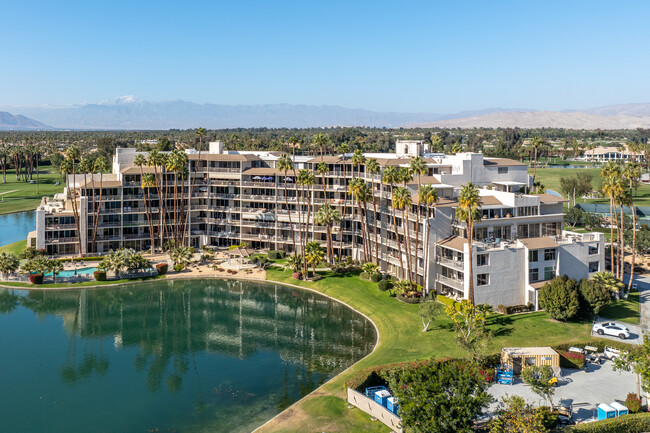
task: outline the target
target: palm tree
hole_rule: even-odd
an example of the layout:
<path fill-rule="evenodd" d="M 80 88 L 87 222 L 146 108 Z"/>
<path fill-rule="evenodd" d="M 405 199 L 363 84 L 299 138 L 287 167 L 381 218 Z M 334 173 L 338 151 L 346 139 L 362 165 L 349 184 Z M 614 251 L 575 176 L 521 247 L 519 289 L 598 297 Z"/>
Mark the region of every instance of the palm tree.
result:
<path fill-rule="evenodd" d="M 205 128 L 200 127 L 195 130 L 195 134 L 199 137 L 198 155 L 197 160 L 193 163 L 194 171 L 194 175 L 192 178 L 189 188 L 188 208 L 187 211 L 188 215 L 185 216 L 185 224 L 187 227 L 187 234 L 188 244 L 190 239 L 189 230 L 189 224 L 187 224 L 191 207 L 191 200 L 193 196 L 194 188 L 195 183 L 197 178 L 197 167 L 199 167 L 201 163 L 202 139 L 206 132 Z M 185 234 L 185 226 L 183 232 Z M 189 159 L 188 161 L 188 167 L 189 165 Z"/>
<path fill-rule="evenodd" d="M 395 184 L 399 181 L 399 173 L 394 166 L 388 166 L 384 171 L 382 178 L 382 182 L 390 186 L 391 193 L 394 194 L 394 189 Z M 393 205 L 391 206 L 391 210 L 394 230 L 396 242 L 398 246 L 400 265 L 401 271 L 403 277 L 405 275 L 404 268 L 404 264 L 402 255 L 401 244 L 398 233 L 397 226 L 395 211 L 395 199 L 394 195 L 392 197 Z"/>
<path fill-rule="evenodd" d="M 163 194 L 163 179 L 160 178 L 164 176 L 164 168 L 166 164 L 166 155 L 154 149 L 149 154 L 147 164 L 154 167 L 154 174 L 159 206 L 158 205 L 159 219 L 159 243 L 162 250 L 163 246 L 163 241 L 166 231 L 166 194 Z M 161 176 L 159 176 L 159 166 L 161 169 Z"/>
<path fill-rule="evenodd" d="M 54 259 L 50 259 L 49 262 L 48 270 L 52 272 L 53 279 L 53 283 L 56 283 L 56 277 L 62 270 L 63 272 L 63 264 L 61 261 Z"/>
<path fill-rule="evenodd" d="M 8 274 L 16 271 L 19 267 L 20 263 L 18 258 L 15 254 L 2 251 L 4 252 L 0 252 L 0 273 L 2 273 L 4 278 L 6 278 Z"/>
<path fill-rule="evenodd" d="M 629 182 L 630 196 L 630 204 L 632 212 L 632 260 L 630 277 L 628 284 L 628 294 L 630 291 L 633 283 L 636 252 L 636 211 L 634 205 L 632 190 L 633 192 L 635 190 L 641 176 L 641 171 L 639 166 L 636 162 L 636 152 L 638 149 L 636 142 L 634 148 L 635 155 L 634 162 L 626 164 L 623 169 L 622 174 L 623 178 Z"/>
<path fill-rule="evenodd" d="M 155 253 L 154 231 L 151 208 L 149 201 L 149 195 L 150 188 L 155 187 L 155 177 L 150 173 L 145 174 L 143 170 L 143 166 L 147 165 L 147 159 L 141 154 L 137 154 L 134 160 L 134 165 L 140 167 L 141 181 L 141 188 L 143 192 L 143 199 L 149 228 L 151 245 L 151 254 Z"/>
<path fill-rule="evenodd" d="M 373 231 L 375 239 L 375 244 L 376 262 L 379 266 L 380 253 L 379 255 L 379 243 L 378 239 L 379 231 L 378 222 L 377 201 L 374 194 L 374 181 L 371 177 L 370 183 L 371 187 L 371 196 L 373 207 L 374 222 L 373 227 Z M 371 158 L 367 161 L 365 169 L 366 169 L 366 173 L 373 175 L 379 173 L 380 169 L 379 165 L 376 159 Z"/>
<path fill-rule="evenodd" d="M 372 198 L 372 192 L 370 186 L 364 182 L 362 178 L 355 178 L 350 183 L 348 187 L 350 193 L 356 202 L 359 210 L 362 232 L 362 242 L 364 253 L 364 261 L 372 261 L 371 246 L 368 227 L 366 206 L 368 201 Z"/>
<path fill-rule="evenodd" d="M 412 282 L 416 282 L 413 271 L 410 241 L 408 218 L 408 212 L 412 204 L 412 199 L 410 191 L 404 187 L 398 187 L 393 190 L 392 196 L 393 200 L 393 208 L 402 210 L 402 222 L 403 234 L 406 241 L 406 247 L 407 253 L 406 262 L 408 274 L 406 279 Z"/>
<path fill-rule="evenodd" d="M 173 237 L 175 245 L 179 246 L 183 244 L 185 229 L 185 223 L 187 222 L 184 217 L 184 207 L 183 186 L 188 161 L 185 153 L 175 149 L 170 154 L 167 160 L 166 169 L 174 174 L 174 193 L 173 198 L 174 202 L 173 221 L 174 232 Z M 181 188 L 179 192 L 178 183 L 179 175 L 181 180 Z"/>
<path fill-rule="evenodd" d="M 305 197 L 305 190 L 307 193 L 307 213 L 304 231 L 301 231 L 301 247 L 303 254 L 303 259 L 304 273 L 307 274 L 307 266 L 305 258 L 305 252 L 309 231 L 312 205 L 311 195 L 309 189 L 315 184 L 315 178 L 312 172 L 306 169 L 302 169 L 298 171 L 297 182 L 302 187 L 302 196 Z M 313 239 L 313 230 L 312 232 L 312 241 Z"/>
<path fill-rule="evenodd" d="M 288 154 L 283 154 L 277 162 L 277 167 L 279 170 L 284 172 L 284 196 L 285 206 L 287 210 L 293 247 L 294 254 L 298 254 L 298 250 L 296 246 L 294 228 L 293 223 L 291 217 L 291 209 L 289 208 L 288 201 L 287 173 L 287 172 L 293 169 L 294 165 L 292 160 Z"/>
<path fill-rule="evenodd" d="M 464 221 L 467 229 L 467 236 L 469 251 L 469 283 L 468 298 L 470 303 L 474 306 L 474 293 L 473 270 L 473 227 L 475 222 L 481 219 L 479 198 L 478 189 L 471 183 L 467 183 L 462 189 L 458 198 L 458 206 L 455 211 L 456 217 L 459 221 Z"/>
<path fill-rule="evenodd" d="M 184 267 L 189 264 L 192 258 L 194 253 L 193 248 L 186 246 L 178 246 L 180 247 L 174 248 L 170 251 L 169 256 L 172 261 L 175 265 L 179 264 Z"/>
<path fill-rule="evenodd" d="M 84 183 L 85 195 L 87 198 L 90 193 L 91 195 L 91 204 L 94 216 L 95 199 L 94 201 L 94 182 L 92 182 L 92 188 L 90 188 L 87 179 L 87 175 L 90 174 L 91 176 L 91 181 L 93 181 L 93 176 L 94 166 L 93 162 L 89 157 L 85 156 L 81 160 L 78 167 L 79 172 L 84 176 Z M 82 190 L 80 187 L 80 196 L 82 196 Z M 94 245 L 91 245 L 91 246 L 94 252 Z M 88 209 L 87 203 L 85 208 Z M 92 237 L 94 240 L 94 232 Z"/>
<path fill-rule="evenodd" d="M 330 263 L 334 262 L 333 256 L 332 233 L 332 226 L 339 223 L 341 219 L 341 215 L 340 211 L 336 209 L 329 203 L 325 203 L 324 205 L 319 208 L 314 217 L 316 223 L 320 225 L 325 226 L 327 231 L 328 251 L 328 255 Z"/>
<path fill-rule="evenodd" d="M 612 273 L 607 271 L 602 271 L 595 274 L 592 279 L 600 286 L 606 288 L 609 292 L 618 296 L 620 292 L 624 288 L 624 284 Z"/>
<path fill-rule="evenodd" d="M 316 273 L 316 266 L 323 260 L 324 256 L 324 252 L 319 242 L 315 241 L 311 241 L 306 246 L 306 253 L 305 257 L 308 264 L 312 265 L 313 269 L 313 276 L 315 279 Z"/>
<path fill-rule="evenodd" d="M 610 161 L 604 165 L 601 171 L 601 177 L 603 180 L 602 187 L 603 193 L 609 197 L 610 201 L 610 255 L 611 261 L 610 268 L 613 272 L 616 269 L 615 264 L 616 263 L 614 251 L 614 238 L 613 236 L 614 224 L 616 224 L 616 215 L 614 207 L 615 198 L 620 195 L 622 188 L 619 165 Z"/>
<path fill-rule="evenodd" d="M 426 164 L 422 157 L 419 156 L 411 159 L 409 168 L 412 175 L 417 175 L 418 195 L 419 199 L 419 191 L 422 186 L 421 181 L 421 175 L 424 175 L 428 173 L 428 169 Z M 419 236 L 421 220 L 421 207 L 422 201 L 418 201 L 416 208 L 417 214 L 416 228 L 415 245 L 415 269 L 417 270 L 418 259 L 419 245 Z"/>
<path fill-rule="evenodd" d="M 419 206 L 425 204 L 427 212 L 426 225 L 426 234 L 423 240 L 423 249 L 424 271 L 424 280 L 426 284 L 428 273 L 429 260 L 428 253 L 429 250 L 428 245 L 430 233 L 430 225 L 429 220 L 431 217 L 431 207 L 435 205 L 438 201 L 438 197 L 437 192 L 432 185 L 421 185 L 418 190 Z M 425 287 L 425 293 L 428 293 L 428 287 Z"/>
<path fill-rule="evenodd" d="M 322 161 L 322 154 L 321 157 L 321 162 L 318 163 L 316 169 L 317 173 L 321 175 L 321 180 L 323 188 L 324 200 L 325 204 L 329 204 L 327 196 L 327 184 L 325 176 L 329 172 L 329 168 L 328 164 Z M 333 255 L 332 234 L 330 229 L 327 234 L 328 240 L 327 239 L 328 251 L 328 256 L 332 261 Z"/>
<path fill-rule="evenodd" d="M 68 193 L 71 197 L 70 200 L 73 211 L 73 215 L 75 220 L 76 230 L 78 238 L 79 254 L 83 254 L 84 250 L 82 246 L 82 240 L 79 217 L 79 211 L 76 200 L 77 194 L 77 190 L 73 184 L 71 189 L 67 174 L 72 174 L 73 182 L 76 183 L 76 171 L 77 167 L 76 163 L 76 159 L 80 158 L 81 152 L 76 146 L 72 146 L 66 150 L 66 161 L 69 162 L 65 165 L 66 173 L 66 181 L 68 188 Z"/>
<path fill-rule="evenodd" d="M 97 228 L 99 218 L 99 214 L 102 202 L 103 186 L 103 173 L 109 170 L 108 163 L 104 156 L 100 156 L 95 159 L 93 170 L 94 173 L 98 172 L 100 177 L 98 202 L 96 204 L 93 202 L 94 215 L 93 218 L 93 241 L 92 239 L 93 252 L 97 250 L 96 246 L 96 242 Z M 94 184 L 93 186 L 93 200 L 94 198 Z"/>
<path fill-rule="evenodd" d="M 0 148 L 0 163 L 2 167 L 3 184 L 6 184 L 6 172 L 8 163 L 9 151 L 10 147 L 7 145 L 3 143 L 1 147 Z"/>
<path fill-rule="evenodd" d="M 342 143 L 339 147 L 339 151 L 342 157 L 343 161 L 343 180 L 345 188 L 344 191 L 344 201 L 342 214 L 347 215 L 348 187 L 349 183 L 347 177 L 347 153 L 349 150 L 349 145 L 346 143 Z M 339 250 L 342 257 L 343 245 L 343 240 L 344 220 L 342 219 L 341 221 L 339 245 Z"/>
<path fill-rule="evenodd" d="M 620 180 L 622 187 L 619 195 L 616 196 L 616 202 L 619 206 L 620 210 L 620 223 L 618 227 L 617 242 L 618 263 L 619 267 L 617 271 L 619 278 L 624 279 L 624 222 L 625 224 L 624 206 L 629 206 L 631 203 L 631 191 L 627 189 L 624 178 Z"/>
<path fill-rule="evenodd" d="M 538 152 L 544 145 L 544 141 L 541 137 L 537 136 L 534 136 L 531 145 L 531 149 L 533 150 L 534 156 L 534 165 L 533 184 L 535 183 L 536 175 L 537 162 Z"/>

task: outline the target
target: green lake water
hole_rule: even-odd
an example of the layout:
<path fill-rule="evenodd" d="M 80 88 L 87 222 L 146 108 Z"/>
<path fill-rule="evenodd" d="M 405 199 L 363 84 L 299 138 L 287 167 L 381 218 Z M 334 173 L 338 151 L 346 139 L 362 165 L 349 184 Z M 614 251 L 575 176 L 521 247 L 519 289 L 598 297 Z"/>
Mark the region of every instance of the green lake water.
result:
<path fill-rule="evenodd" d="M 0 432 L 111 432 L 243 432 L 252 430 L 371 351 L 377 338 L 374 327 L 364 318 L 341 304 L 319 295 L 279 285 L 228 280 L 166 280 L 117 288 L 59 291 L 38 291 L 0 290 Z"/>

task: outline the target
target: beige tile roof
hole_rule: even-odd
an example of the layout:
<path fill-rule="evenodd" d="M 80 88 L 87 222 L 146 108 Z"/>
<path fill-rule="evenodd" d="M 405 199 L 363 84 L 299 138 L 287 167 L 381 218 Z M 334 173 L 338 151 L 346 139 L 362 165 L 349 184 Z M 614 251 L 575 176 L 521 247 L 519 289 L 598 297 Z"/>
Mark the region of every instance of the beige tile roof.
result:
<path fill-rule="evenodd" d="M 202 153 L 200 159 L 210 161 L 222 161 L 226 162 L 233 161 L 241 161 L 239 162 L 260 160 L 259 156 L 251 154 L 216 154 Z M 200 155 L 196 154 L 189 154 L 188 158 L 192 160 L 198 160 Z"/>
<path fill-rule="evenodd" d="M 503 158 L 484 158 L 484 166 L 527 166 L 527 164 L 516 161 L 511 159 Z"/>
<path fill-rule="evenodd" d="M 322 158 L 319 156 L 313 158 L 307 161 L 307 163 L 317 164 L 321 162 L 322 161 L 326 163 L 331 164 L 339 163 L 343 162 L 343 157 L 340 155 L 324 155 Z M 351 158 L 346 158 L 346 161 L 351 163 Z"/>
<path fill-rule="evenodd" d="M 246 175 L 267 175 L 265 176 L 274 175 L 278 175 L 283 173 L 275 168 L 267 167 L 257 167 L 253 168 L 250 168 L 246 170 L 241 174 Z M 292 170 L 288 170 L 288 175 L 292 174 Z"/>
<path fill-rule="evenodd" d="M 540 197 L 540 202 L 543 204 L 560 203 L 564 203 L 569 201 L 570 200 L 560 197 L 558 197 L 554 195 L 546 193 L 542 194 L 534 194 Z"/>
<path fill-rule="evenodd" d="M 119 173 L 126 174 L 139 174 L 141 173 L 140 168 L 141 167 L 135 166 L 131 166 L 121 169 Z M 142 168 L 142 172 L 145 173 L 155 173 L 155 168 L 151 166 L 143 166 Z"/>
<path fill-rule="evenodd" d="M 467 244 L 467 239 L 462 238 L 454 235 L 448 237 L 437 242 L 437 245 L 463 252 L 464 252 L 464 245 Z"/>
<path fill-rule="evenodd" d="M 99 181 L 94 182 L 90 182 L 90 181 L 85 184 L 80 184 L 80 187 L 85 188 L 100 188 L 100 184 L 102 188 L 114 188 L 123 186 L 121 181 L 111 180 L 105 180 L 101 183 L 101 185 Z"/>
<path fill-rule="evenodd" d="M 555 248 L 560 245 L 548 236 L 543 236 L 545 237 L 540 237 L 520 239 L 520 240 L 527 248 L 532 250 L 536 249 L 551 248 Z"/>
<path fill-rule="evenodd" d="M 504 204 L 499 200 L 499 199 L 494 196 L 487 195 L 489 196 L 480 196 L 479 198 L 479 202 L 481 206 L 502 205 Z"/>
<path fill-rule="evenodd" d="M 420 183 L 421 185 L 434 184 L 440 184 L 440 181 L 433 176 L 420 176 Z M 414 178 L 406 184 L 412 185 L 414 185 L 418 184 L 418 177 L 414 175 Z"/>

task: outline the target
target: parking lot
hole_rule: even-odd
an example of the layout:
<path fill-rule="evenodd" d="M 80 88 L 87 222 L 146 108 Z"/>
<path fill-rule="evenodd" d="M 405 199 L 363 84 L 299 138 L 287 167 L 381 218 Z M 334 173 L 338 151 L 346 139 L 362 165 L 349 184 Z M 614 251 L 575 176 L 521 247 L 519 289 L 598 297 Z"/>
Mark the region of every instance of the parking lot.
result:
<path fill-rule="evenodd" d="M 553 398 L 553 404 L 558 404 L 561 400 L 566 403 L 572 403 L 574 407 L 573 421 L 582 421 L 595 417 L 597 405 L 601 403 L 610 403 L 616 400 L 624 401 L 628 393 L 636 392 L 636 375 L 632 373 L 612 370 L 612 361 L 605 361 L 603 365 L 589 363 L 589 371 L 580 370 L 562 369 L 562 376 L 559 380 Z M 498 401 L 505 395 L 518 395 L 537 406 L 549 405 L 517 377 L 513 385 L 492 384 L 489 389 L 490 394 Z M 498 403 L 493 403 L 490 408 L 490 412 L 495 412 Z"/>

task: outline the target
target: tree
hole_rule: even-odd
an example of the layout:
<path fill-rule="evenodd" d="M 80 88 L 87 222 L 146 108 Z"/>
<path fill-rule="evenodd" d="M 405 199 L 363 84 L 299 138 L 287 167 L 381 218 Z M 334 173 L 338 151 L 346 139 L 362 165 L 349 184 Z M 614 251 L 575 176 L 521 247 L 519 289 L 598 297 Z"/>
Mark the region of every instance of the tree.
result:
<path fill-rule="evenodd" d="M 427 332 L 431 322 L 435 320 L 442 313 L 444 309 L 442 305 L 438 302 L 434 301 L 422 303 L 420 305 L 420 311 L 419 311 L 422 322 L 423 327 L 422 332 Z"/>
<path fill-rule="evenodd" d="M 573 228 L 580 225 L 585 212 L 579 208 L 573 207 L 566 210 L 564 214 L 564 221 L 566 225 Z"/>
<path fill-rule="evenodd" d="M 594 282 L 605 289 L 613 295 L 619 296 L 621 291 L 625 288 L 623 282 L 612 273 L 607 271 L 602 271 L 595 274 L 592 278 Z"/>
<path fill-rule="evenodd" d="M 634 150 L 634 159 L 632 163 L 625 164 L 622 173 L 624 179 L 629 182 L 629 186 L 630 194 L 629 201 L 632 211 L 632 261 L 629 281 L 628 284 L 628 292 L 631 290 L 633 282 L 636 257 L 636 210 L 634 206 L 632 191 L 635 191 L 640 181 L 641 173 L 639 165 L 635 162 L 636 158 L 636 152 L 639 146 L 635 143 L 631 146 Z"/>
<path fill-rule="evenodd" d="M 487 311 L 475 305 L 468 300 L 462 300 L 462 302 L 446 306 L 446 312 L 451 318 L 456 335 L 455 340 L 458 346 L 469 353 L 471 359 L 476 363 L 479 361 L 482 353 L 493 336 L 486 328 Z"/>
<path fill-rule="evenodd" d="M 376 262 L 379 266 L 380 259 L 379 246 L 379 242 L 378 238 L 380 229 L 379 224 L 377 206 L 377 200 L 373 192 L 374 186 L 373 188 L 374 183 L 371 179 L 371 198 L 373 206 L 373 230 L 375 241 L 375 256 Z M 365 169 L 367 174 L 374 175 L 379 173 L 380 169 L 379 165 L 376 159 L 372 158 L 367 160 Z"/>
<path fill-rule="evenodd" d="M 587 304 L 594 315 L 597 315 L 602 308 L 611 302 L 611 294 L 609 290 L 593 279 L 584 279 L 580 281 L 579 288 L 580 294 Z"/>
<path fill-rule="evenodd" d="M 329 168 L 328 164 L 322 161 L 322 153 L 321 155 L 321 162 L 318 162 L 316 172 L 321 175 L 321 180 L 323 187 L 323 199 L 326 204 L 331 207 L 328 201 L 327 183 L 326 174 L 329 173 Z M 326 235 L 327 237 L 327 254 L 331 263 L 334 262 L 333 258 L 333 254 L 332 233 L 331 226 L 328 226 Z"/>
<path fill-rule="evenodd" d="M 96 246 L 96 242 L 97 228 L 102 201 L 103 189 L 103 174 L 109 170 L 108 163 L 105 157 L 100 156 L 94 160 L 93 173 L 99 173 L 100 177 L 98 202 L 95 205 L 93 220 L 93 237 L 92 244 L 93 252 L 97 250 Z M 94 195 L 94 182 L 93 184 L 93 197 Z"/>
<path fill-rule="evenodd" d="M 539 291 L 539 304 L 553 319 L 560 320 L 569 320 L 575 317 L 579 310 L 579 306 L 578 285 L 576 281 L 565 276 L 559 276 L 546 283 Z"/>
<path fill-rule="evenodd" d="M 389 379 L 390 387 L 399 400 L 401 424 L 403 428 L 415 433 L 473 433 L 473 421 L 489 403 L 492 399 L 487 392 L 488 385 L 475 366 L 467 365 L 452 361 L 434 362 L 414 368 L 396 372 Z"/>
<path fill-rule="evenodd" d="M 616 215 L 614 207 L 614 203 L 617 196 L 621 194 L 623 187 L 623 182 L 620 176 L 620 166 L 614 162 L 610 161 L 605 164 L 601 171 L 601 177 L 603 180 L 601 189 L 602 188 L 603 193 L 609 197 L 610 201 L 610 235 L 611 257 L 611 271 L 617 272 L 613 270 L 617 269 L 615 265 L 614 242 L 613 230 L 616 225 Z"/>
<path fill-rule="evenodd" d="M 490 433 L 545 433 L 549 431 L 544 425 L 544 418 L 542 413 L 534 408 L 533 405 L 529 404 L 521 397 L 516 395 L 511 396 L 505 395 L 502 399 L 496 412 L 497 416 L 490 421 L 489 428 Z"/>
<path fill-rule="evenodd" d="M 107 254 L 99 264 L 98 269 L 106 271 L 112 271 L 118 277 L 124 271 L 128 264 L 127 254 L 124 248 L 117 250 L 112 250 Z"/>
<path fill-rule="evenodd" d="M 296 248 L 295 235 L 294 228 L 291 216 L 291 209 L 289 208 L 288 199 L 287 174 L 288 170 L 293 170 L 294 166 L 293 161 L 288 154 L 282 154 L 282 155 L 277 162 L 277 168 L 284 173 L 284 196 L 285 206 L 287 210 L 292 241 L 293 249 L 294 253 L 298 253 L 298 249 Z"/>
<path fill-rule="evenodd" d="M 550 383 L 550 381 L 554 376 L 553 371 L 549 365 L 543 365 L 539 366 L 534 365 L 526 367 L 522 370 L 521 375 L 522 380 L 531 387 L 531 390 L 548 402 L 552 408 L 552 399 L 555 389 L 554 384 Z"/>
<path fill-rule="evenodd" d="M 643 339 L 643 344 L 630 351 L 625 352 L 621 352 L 621 356 L 614 359 L 613 370 L 631 371 L 637 374 L 637 388 L 636 395 L 640 398 L 640 393 L 639 386 L 647 395 L 650 394 L 650 334 L 644 332 Z"/>
<path fill-rule="evenodd" d="M 316 276 L 316 266 L 323 260 L 324 256 L 324 251 L 319 242 L 315 241 L 307 243 L 306 250 L 306 255 L 305 255 L 307 263 L 313 267 L 313 278 L 317 277 Z"/>
<path fill-rule="evenodd" d="M 415 230 L 416 230 L 415 239 L 415 269 L 417 269 L 419 254 L 419 240 L 420 226 L 422 222 L 421 213 L 421 209 L 422 201 L 419 200 L 420 196 L 419 194 L 420 190 L 423 186 L 421 182 L 421 176 L 428 174 L 428 167 L 422 157 L 419 156 L 411 159 L 409 167 L 411 174 L 417 176 L 418 196 L 418 202 L 416 205 L 416 212 L 417 218 Z"/>
<path fill-rule="evenodd" d="M 395 184 L 399 179 L 399 174 L 397 170 L 394 166 L 390 166 L 384 169 L 382 180 L 383 183 L 389 185 L 392 193 L 394 193 L 395 188 Z M 400 265 L 402 276 L 405 275 L 403 258 L 402 255 L 401 244 L 397 228 L 394 199 L 391 208 L 392 217 L 395 240 L 398 246 Z"/>
<path fill-rule="evenodd" d="M 66 162 L 60 167 L 66 176 L 66 182 L 67 190 L 73 213 L 76 229 L 76 233 L 78 238 L 79 254 L 83 254 L 84 250 L 82 244 L 82 240 L 79 217 L 79 210 L 77 204 L 78 191 L 74 184 L 76 181 L 76 171 L 77 167 L 76 163 L 76 159 L 80 158 L 81 152 L 76 146 L 72 146 L 66 150 Z M 72 174 L 73 183 L 70 185 L 70 178 L 67 174 Z"/>
<path fill-rule="evenodd" d="M 2 251 L 4 252 L 0 252 L 0 273 L 2 273 L 4 278 L 6 278 L 8 274 L 16 271 L 19 267 L 20 263 L 18 258 L 15 254 Z"/>
<path fill-rule="evenodd" d="M 189 264 L 194 254 L 194 250 L 192 247 L 182 246 L 174 248 L 170 251 L 169 256 L 172 261 L 175 265 L 179 264 L 184 267 Z"/>
<path fill-rule="evenodd" d="M 303 258 L 304 257 L 299 254 L 295 253 L 286 257 L 285 265 L 285 269 L 293 270 L 291 271 L 293 272 L 298 272 L 303 263 Z"/>
<path fill-rule="evenodd" d="M 560 192 L 572 201 L 574 207 L 576 203 L 576 197 L 582 197 L 588 195 L 593 190 L 592 181 L 592 175 L 588 172 L 577 172 L 576 176 L 562 177 L 560 179 Z"/>
<path fill-rule="evenodd" d="M 458 198 L 458 206 L 455 212 L 456 218 L 460 221 L 464 221 L 467 229 L 467 236 L 469 251 L 469 285 L 468 298 L 470 303 L 474 304 L 473 258 L 473 228 L 475 222 L 480 221 L 481 217 L 478 190 L 472 183 L 467 183 L 462 189 Z"/>
<path fill-rule="evenodd" d="M 593 230 L 593 229 L 602 227 L 603 223 L 603 217 L 598 214 L 590 212 L 584 212 L 582 216 L 581 222 L 584 227 L 589 230 Z"/>
<path fill-rule="evenodd" d="M 63 272 L 63 264 L 61 261 L 54 259 L 49 259 L 49 263 L 48 270 L 52 272 L 53 279 L 53 283 L 56 283 L 56 277 L 62 270 Z"/>
<path fill-rule="evenodd" d="M 341 219 L 340 211 L 336 209 L 329 203 L 326 203 L 319 208 L 314 217 L 315 222 L 318 224 L 326 227 L 327 235 L 327 247 L 330 264 L 334 262 L 333 255 L 333 251 L 332 238 L 331 234 L 333 225 L 339 223 Z"/>
<path fill-rule="evenodd" d="M 308 241 L 309 229 L 311 222 L 312 201 L 311 197 L 314 193 L 309 191 L 313 186 L 315 182 L 315 178 L 312 171 L 306 169 L 302 169 L 298 171 L 297 182 L 301 187 L 302 196 L 307 198 L 307 214 L 305 220 L 305 225 L 304 232 L 301 230 L 301 239 L 302 261 L 303 269 L 305 276 L 307 273 L 307 264 L 305 258 L 305 253 L 307 241 Z"/>
<path fill-rule="evenodd" d="M 534 163 L 533 167 L 534 169 L 533 180 L 533 184 L 535 183 L 536 177 L 537 159 L 539 150 L 545 145 L 545 140 L 538 136 L 533 137 L 533 138 L 530 146 L 533 151 L 534 155 Z"/>
<path fill-rule="evenodd" d="M 423 230 L 423 249 L 424 271 L 424 286 L 425 293 L 430 292 L 427 283 L 429 265 L 429 258 L 428 254 L 429 248 L 430 224 L 430 219 L 433 213 L 433 210 L 438 202 L 438 197 L 437 192 L 432 185 L 421 185 L 418 190 L 419 206 L 424 204 L 426 207 L 426 230 Z"/>
<path fill-rule="evenodd" d="M 49 269 L 51 265 L 50 260 L 46 256 L 40 255 L 29 259 L 20 266 L 20 271 L 23 273 L 37 273 L 42 274 Z"/>
<path fill-rule="evenodd" d="M 407 279 L 408 281 L 415 282 L 414 275 L 412 271 L 412 260 L 408 228 L 408 212 L 412 204 L 412 199 L 410 191 L 404 187 L 396 187 L 392 193 L 393 208 L 402 210 L 402 226 L 404 239 L 406 240 L 406 251 Z"/>

